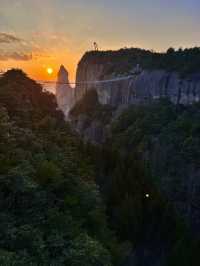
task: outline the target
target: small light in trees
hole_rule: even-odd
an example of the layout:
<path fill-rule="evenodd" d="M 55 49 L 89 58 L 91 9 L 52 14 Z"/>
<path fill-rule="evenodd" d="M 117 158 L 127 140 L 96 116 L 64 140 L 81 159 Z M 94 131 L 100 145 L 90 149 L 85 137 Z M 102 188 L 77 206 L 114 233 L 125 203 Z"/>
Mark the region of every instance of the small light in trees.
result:
<path fill-rule="evenodd" d="M 148 198 L 151 196 L 149 194 L 145 194 L 145 197 Z"/>

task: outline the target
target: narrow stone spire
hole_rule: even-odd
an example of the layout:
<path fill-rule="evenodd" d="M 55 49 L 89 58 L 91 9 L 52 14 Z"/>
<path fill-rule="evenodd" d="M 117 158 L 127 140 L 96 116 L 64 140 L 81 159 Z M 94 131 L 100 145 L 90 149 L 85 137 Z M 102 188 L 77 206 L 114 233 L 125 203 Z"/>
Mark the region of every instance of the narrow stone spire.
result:
<path fill-rule="evenodd" d="M 62 65 L 61 64 L 57 77 L 57 82 L 60 83 L 69 83 L 68 76 L 68 72 L 64 66 Z"/>
<path fill-rule="evenodd" d="M 68 72 L 64 66 L 62 65 L 61 64 L 57 77 L 56 91 L 56 95 L 57 103 L 59 108 L 64 114 L 66 118 L 67 118 L 69 111 L 70 110 L 74 103 L 74 89 L 70 86 L 68 76 Z"/>

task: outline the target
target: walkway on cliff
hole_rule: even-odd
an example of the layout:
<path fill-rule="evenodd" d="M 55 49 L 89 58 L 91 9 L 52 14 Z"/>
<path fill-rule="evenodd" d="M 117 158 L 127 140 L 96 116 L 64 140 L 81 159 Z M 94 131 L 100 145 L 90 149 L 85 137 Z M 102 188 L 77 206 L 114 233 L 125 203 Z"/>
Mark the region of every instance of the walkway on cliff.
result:
<path fill-rule="evenodd" d="M 102 84 L 116 82 L 132 79 L 135 76 L 133 75 L 128 75 L 130 76 L 119 77 L 111 79 L 105 80 L 88 81 L 72 82 L 64 83 L 62 82 L 52 81 L 38 80 L 36 81 L 42 85 L 49 84 L 61 84 L 74 85 L 91 84 Z"/>

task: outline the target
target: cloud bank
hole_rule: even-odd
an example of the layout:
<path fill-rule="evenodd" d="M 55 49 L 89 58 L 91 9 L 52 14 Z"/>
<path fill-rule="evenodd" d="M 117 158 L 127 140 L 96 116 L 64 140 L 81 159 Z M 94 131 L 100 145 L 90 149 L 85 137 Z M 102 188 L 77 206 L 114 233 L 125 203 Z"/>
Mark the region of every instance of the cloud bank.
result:
<path fill-rule="evenodd" d="M 0 32 L 0 43 L 7 44 L 16 43 L 20 43 L 22 40 L 23 42 L 23 40 L 11 34 Z"/>
<path fill-rule="evenodd" d="M 28 47 L 28 44 L 25 48 L 24 43 L 26 42 L 22 39 L 12 34 L 7 33 L 3 32 L 0 32 L 0 43 L 1 47 L 0 52 L 0 61 L 14 60 L 17 61 L 29 61 L 33 59 L 33 55 L 31 49 L 31 47 Z M 27 47 L 28 49 L 30 51 L 27 51 Z"/>
<path fill-rule="evenodd" d="M 28 54 L 21 52 L 5 53 L 4 53 L 0 51 L 0 61 L 14 60 L 19 61 L 27 61 L 32 60 L 33 57 L 32 54 Z"/>

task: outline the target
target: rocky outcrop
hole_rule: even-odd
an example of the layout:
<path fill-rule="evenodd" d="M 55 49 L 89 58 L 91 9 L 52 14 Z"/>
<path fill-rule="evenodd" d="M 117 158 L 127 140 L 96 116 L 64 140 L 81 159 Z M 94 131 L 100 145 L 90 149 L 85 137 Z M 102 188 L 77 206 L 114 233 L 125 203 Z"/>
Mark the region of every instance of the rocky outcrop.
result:
<path fill-rule="evenodd" d="M 67 71 L 62 65 L 58 74 L 58 80 L 56 88 L 56 95 L 59 108 L 63 111 L 66 116 L 74 103 L 81 99 L 86 92 L 91 89 L 95 89 L 98 94 L 99 102 L 104 105 L 108 104 L 115 107 L 125 106 L 133 104 L 144 104 L 151 101 L 162 98 L 168 98 L 175 104 L 179 104 L 188 105 L 200 101 L 200 72 L 189 74 L 184 77 L 175 71 L 158 68 L 152 68 L 152 70 L 144 67 L 136 62 L 133 64 L 133 58 L 130 66 L 127 68 L 125 60 L 130 59 L 128 57 L 123 60 L 124 54 L 118 58 L 120 51 L 119 51 L 112 54 L 112 52 L 92 52 L 86 53 L 78 64 L 76 78 L 76 85 L 75 89 L 72 89 L 69 84 Z M 136 67 L 140 71 L 135 71 Z M 115 72 L 120 69 L 120 73 Z M 155 67 L 159 67 L 158 63 Z"/>
<path fill-rule="evenodd" d="M 73 105 L 74 103 L 74 90 L 69 84 L 68 73 L 64 66 L 62 64 L 58 73 L 56 88 L 56 97 L 58 106 L 61 111 L 63 111 L 64 115 L 67 117 L 69 111 Z"/>
<path fill-rule="evenodd" d="M 112 64 L 111 62 L 104 62 L 104 64 L 99 60 L 94 58 L 91 61 L 91 55 L 89 58 L 85 57 L 79 64 L 77 71 L 77 85 L 75 90 L 76 100 L 80 99 L 88 89 L 96 89 L 98 94 L 100 103 L 105 104 L 109 104 L 115 106 L 135 104 L 142 104 L 157 99 L 165 97 L 169 98 L 173 103 L 186 105 L 191 104 L 200 100 L 200 73 L 187 75 L 187 78 L 183 78 L 177 73 L 159 69 L 155 70 L 146 70 L 144 69 L 139 72 L 129 74 L 125 73 L 120 77 L 115 75 L 115 73 L 106 74 L 108 67 L 110 68 Z"/>
<path fill-rule="evenodd" d="M 94 145 L 100 145 L 104 143 L 108 134 L 109 134 L 109 126 L 105 126 L 102 122 L 96 119 L 97 120 L 92 121 L 87 117 L 89 116 L 82 114 L 84 115 L 80 115 L 75 119 L 71 117 L 69 118 L 70 120 L 71 127 L 74 131 L 78 133 L 78 134 L 82 139 L 85 143 L 91 143 Z"/>
<path fill-rule="evenodd" d="M 97 80 L 101 80 L 102 74 L 105 67 L 105 65 L 101 64 L 93 64 L 91 65 L 86 62 L 81 63 L 83 64 L 79 63 L 77 70 L 76 78 L 76 82 L 75 95 L 76 101 L 83 97 L 86 91 L 92 88 L 93 88 L 94 82 Z M 88 82 L 89 80 L 90 84 L 86 82 Z"/>

